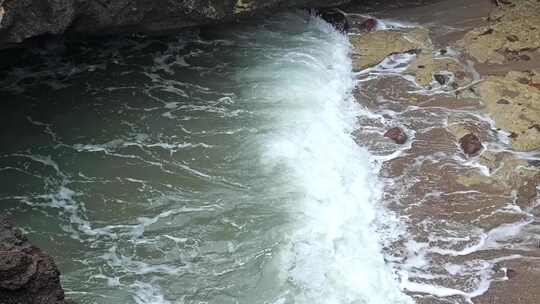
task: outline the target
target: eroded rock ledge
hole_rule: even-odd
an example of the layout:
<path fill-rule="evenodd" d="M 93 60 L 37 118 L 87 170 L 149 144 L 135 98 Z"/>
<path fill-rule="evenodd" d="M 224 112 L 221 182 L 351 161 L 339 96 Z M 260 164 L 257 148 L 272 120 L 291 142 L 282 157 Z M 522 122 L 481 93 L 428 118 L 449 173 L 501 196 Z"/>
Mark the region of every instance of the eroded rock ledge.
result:
<path fill-rule="evenodd" d="M 67 304 L 59 279 L 60 274 L 52 258 L 30 243 L 22 233 L 17 229 L 6 219 L 0 217 L 0 303 L 5 304 Z"/>
<path fill-rule="evenodd" d="M 0 0 L 0 49 L 20 43 L 29 38 L 47 34 L 62 34 L 66 32 L 92 34 L 136 33 L 161 33 L 187 27 L 231 21 L 239 17 L 248 16 L 279 9 L 299 7 L 324 7 L 338 5 L 348 2 L 348 0 L 189 0 L 155 0 L 149 1 L 139 0 Z"/>

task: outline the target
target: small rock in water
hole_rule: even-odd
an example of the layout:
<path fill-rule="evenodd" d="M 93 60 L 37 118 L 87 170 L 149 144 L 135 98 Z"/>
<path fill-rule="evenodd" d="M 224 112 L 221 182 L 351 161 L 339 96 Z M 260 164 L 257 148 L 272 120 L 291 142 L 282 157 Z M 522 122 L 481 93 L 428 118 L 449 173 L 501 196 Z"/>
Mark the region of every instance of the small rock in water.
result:
<path fill-rule="evenodd" d="M 366 32 L 369 32 L 375 29 L 378 23 L 376 19 L 370 18 L 364 21 L 359 25 L 359 29 Z"/>
<path fill-rule="evenodd" d="M 475 134 L 470 133 L 465 135 L 459 140 L 459 141 L 461 148 L 466 155 L 472 156 L 476 155 L 483 147 L 483 146 L 480 140 Z"/>
<path fill-rule="evenodd" d="M 517 272 L 515 270 L 511 269 L 507 269 L 506 272 L 506 276 L 509 278 L 507 279 L 511 279 L 517 276 Z"/>
<path fill-rule="evenodd" d="M 444 85 L 448 83 L 450 79 L 451 78 L 447 75 L 440 74 L 436 74 L 432 77 L 441 85 Z"/>
<path fill-rule="evenodd" d="M 346 32 L 348 31 L 350 27 L 348 19 L 346 14 L 343 12 L 339 10 L 335 9 L 329 9 L 327 10 L 322 10 L 318 12 L 321 18 L 333 26 L 338 30 L 342 32 Z"/>
<path fill-rule="evenodd" d="M 384 138 L 385 137 L 392 139 L 395 143 L 400 144 L 404 144 L 407 140 L 407 136 L 404 131 L 400 128 L 399 127 L 395 127 L 390 129 L 384 134 Z"/>

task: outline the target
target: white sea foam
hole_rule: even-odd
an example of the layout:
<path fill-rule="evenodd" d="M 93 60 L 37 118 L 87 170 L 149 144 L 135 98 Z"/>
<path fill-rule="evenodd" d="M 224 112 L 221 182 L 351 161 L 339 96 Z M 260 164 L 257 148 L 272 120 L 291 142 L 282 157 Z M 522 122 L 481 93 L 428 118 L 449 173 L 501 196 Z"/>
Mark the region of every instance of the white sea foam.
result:
<path fill-rule="evenodd" d="M 382 254 L 381 241 L 374 224 L 381 207 L 377 206 L 378 195 L 371 155 L 357 145 L 351 136 L 357 117 L 363 111 L 350 95 L 354 85 L 353 76 L 349 54 L 350 47 L 347 39 L 322 21 L 311 18 L 309 31 L 317 33 L 318 37 L 300 37 L 304 41 L 313 41 L 309 55 L 297 50 L 277 56 L 271 67 L 262 66 L 253 71 L 248 71 L 250 79 L 272 84 L 270 88 L 263 90 L 252 90 L 258 99 L 274 101 L 272 112 L 276 124 L 267 140 L 264 161 L 271 165 L 287 168 L 288 179 L 299 193 L 296 200 L 292 201 L 291 211 L 299 214 L 297 230 L 291 235 L 291 242 L 282 255 L 282 269 L 288 281 L 293 283 L 294 303 L 323 303 L 327 304 L 350 303 L 412 303 L 411 299 L 402 293 L 395 275 Z"/>

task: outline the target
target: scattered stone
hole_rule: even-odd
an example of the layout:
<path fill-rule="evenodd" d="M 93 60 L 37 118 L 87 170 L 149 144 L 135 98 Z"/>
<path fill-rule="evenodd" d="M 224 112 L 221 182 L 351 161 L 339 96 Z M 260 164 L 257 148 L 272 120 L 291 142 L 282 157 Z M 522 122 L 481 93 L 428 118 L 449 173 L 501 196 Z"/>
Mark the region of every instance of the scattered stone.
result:
<path fill-rule="evenodd" d="M 469 156 L 473 156 L 477 155 L 479 151 L 483 148 L 483 146 L 480 140 L 475 134 L 470 133 L 465 135 L 461 138 L 459 140 L 460 145 L 463 152 Z"/>
<path fill-rule="evenodd" d="M 450 79 L 449 75 L 441 74 L 436 74 L 433 76 L 436 81 L 441 85 L 443 85 L 447 84 L 450 80 Z"/>
<path fill-rule="evenodd" d="M 506 272 L 506 276 L 509 278 L 507 279 L 511 279 L 517 276 L 517 272 L 515 270 L 511 269 L 507 269 Z"/>
<path fill-rule="evenodd" d="M 470 81 L 462 65 L 461 65 L 455 60 L 451 58 L 437 58 L 429 54 L 420 54 L 413 63 L 409 66 L 405 72 L 406 74 L 414 76 L 418 85 L 425 87 L 430 85 L 434 79 L 442 85 L 448 84 L 451 79 L 451 74 L 457 75 L 456 76 L 457 86 L 467 85 Z M 461 77 L 457 77 L 458 73 Z"/>
<path fill-rule="evenodd" d="M 396 143 L 399 144 L 404 144 L 407 140 L 407 136 L 404 131 L 400 128 L 399 127 L 395 127 L 390 129 L 384 134 L 384 137 L 390 138 L 392 140 Z"/>
<path fill-rule="evenodd" d="M 5 219 L 0 218 L 0 303 L 5 304 L 67 304 L 59 279 L 60 274 L 52 258 L 44 253 L 36 247 L 30 244 L 18 229 L 14 228 L 12 224 Z"/>
<path fill-rule="evenodd" d="M 320 17 L 327 22 L 333 26 L 333 27 L 342 32 L 346 32 L 349 30 L 350 26 L 347 15 L 342 11 L 337 9 L 326 9 L 319 11 L 319 13 Z"/>
<path fill-rule="evenodd" d="M 370 32 L 374 30 L 377 26 L 378 23 L 376 19 L 370 18 L 364 21 L 359 25 L 359 29 L 365 32 Z"/>

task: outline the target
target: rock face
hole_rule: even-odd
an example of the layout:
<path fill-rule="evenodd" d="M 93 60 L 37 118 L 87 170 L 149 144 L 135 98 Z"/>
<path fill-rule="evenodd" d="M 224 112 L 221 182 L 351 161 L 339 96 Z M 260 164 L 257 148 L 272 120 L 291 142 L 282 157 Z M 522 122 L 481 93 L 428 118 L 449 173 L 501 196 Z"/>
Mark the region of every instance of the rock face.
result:
<path fill-rule="evenodd" d="M 41 251 L 36 247 L 30 244 L 18 229 L 14 228 L 12 224 L 5 219 L 0 218 L 0 303 L 5 304 L 63 304 L 68 303 L 64 298 L 64 293 L 61 286 L 59 278 L 60 274 L 52 258 Z"/>
<path fill-rule="evenodd" d="M 338 5 L 348 2 L 348 0 L 221 0 L 160 0 L 144 1 L 122 0 L 0 0 L 0 48 L 4 48 L 21 42 L 29 38 L 46 34 L 61 34 L 66 32 L 92 34 L 136 33 L 161 33 L 185 27 L 231 21 L 239 17 L 252 15 L 278 9 L 298 7 L 325 7 Z"/>

